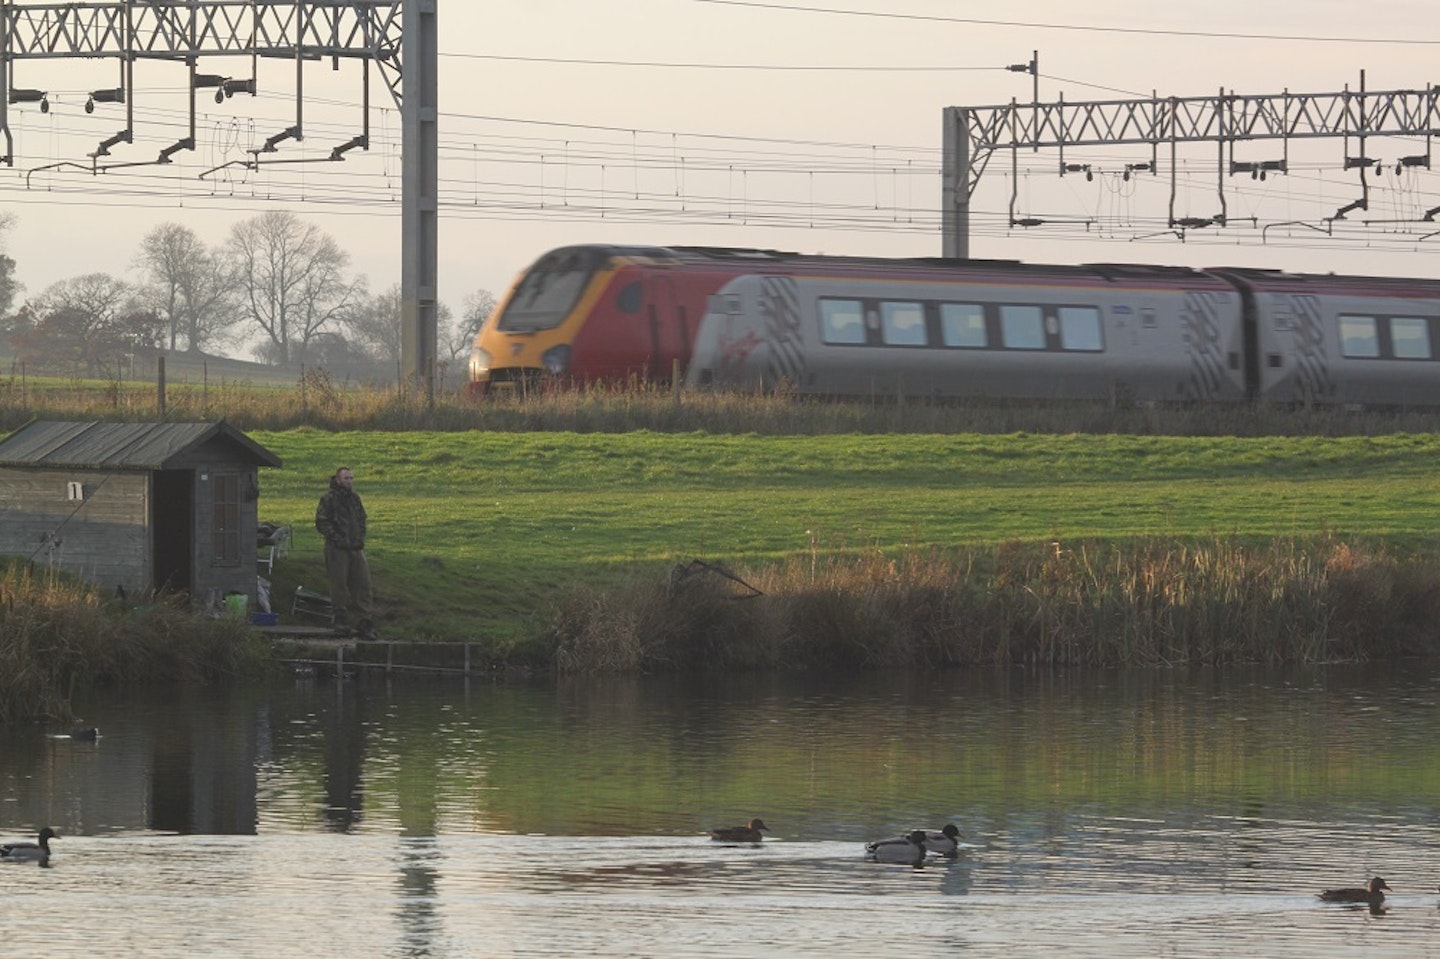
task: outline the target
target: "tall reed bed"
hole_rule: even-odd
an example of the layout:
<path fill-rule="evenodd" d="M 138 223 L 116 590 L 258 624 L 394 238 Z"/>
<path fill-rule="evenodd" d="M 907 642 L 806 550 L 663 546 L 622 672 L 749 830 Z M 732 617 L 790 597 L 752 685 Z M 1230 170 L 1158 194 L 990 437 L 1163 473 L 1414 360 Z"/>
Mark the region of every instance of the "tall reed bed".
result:
<path fill-rule="evenodd" d="M 662 581 L 638 577 L 618 590 L 576 589 L 558 611 L 546 634 L 561 672 L 780 667 L 805 668 L 1040 664 L 1130 666 L 1347 661 L 1440 653 L 1440 563 L 1392 557 L 1379 548 L 1331 539 L 1253 542 L 1216 537 L 1202 542 L 1151 539 L 1125 542 L 1015 543 L 989 548 L 796 557 L 780 566 L 735 574 L 764 594 L 743 599 L 735 578 L 676 574 Z"/>
<path fill-rule="evenodd" d="M 0 565 L 0 721 L 44 717 L 69 718 L 73 695 L 85 689 L 117 685 L 177 681 L 206 682 L 263 670 L 268 654 L 242 621 L 201 618 L 178 606 L 160 602 L 136 608 L 103 598 L 98 591 L 54 572 L 21 564 Z"/>

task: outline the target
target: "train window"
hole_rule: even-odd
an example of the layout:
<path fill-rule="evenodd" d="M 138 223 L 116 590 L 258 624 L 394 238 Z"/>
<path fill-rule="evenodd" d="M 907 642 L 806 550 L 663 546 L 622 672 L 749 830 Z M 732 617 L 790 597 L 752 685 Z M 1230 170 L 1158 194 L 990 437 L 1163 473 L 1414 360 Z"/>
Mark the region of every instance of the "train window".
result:
<path fill-rule="evenodd" d="M 591 276 L 591 266 L 585 257 L 578 255 L 559 256 L 552 254 L 543 258 L 521 279 L 498 321 L 498 328 L 505 331 L 529 332 L 557 327 L 569 314 Z"/>
<path fill-rule="evenodd" d="M 857 300 L 822 299 L 820 303 L 821 323 L 821 338 L 823 342 L 835 344 L 863 344 L 866 340 L 863 304 Z"/>
<path fill-rule="evenodd" d="M 912 346 L 926 346 L 927 338 L 923 304 L 908 302 L 881 302 L 882 325 L 881 330 L 883 343 L 887 345 Z"/>
<path fill-rule="evenodd" d="M 1405 359 L 1430 359 L 1432 355 L 1428 322 L 1425 318 L 1411 317 L 1394 317 L 1389 320 L 1394 357 Z"/>
<path fill-rule="evenodd" d="M 1003 346 L 1008 349 L 1039 350 L 1045 349 L 1046 343 L 1042 311 L 1038 306 L 1024 306 L 1002 305 L 1000 309 L 1001 333 Z"/>
<path fill-rule="evenodd" d="M 642 282 L 634 281 L 624 286 L 619 292 L 616 298 L 616 306 L 619 311 L 625 313 L 639 313 L 641 309 L 643 294 Z"/>
<path fill-rule="evenodd" d="M 975 304 L 944 303 L 940 305 L 941 333 L 944 345 L 948 347 L 983 348 L 987 345 L 987 339 L 983 307 Z"/>
<path fill-rule="evenodd" d="M 1098 352 L 1103 350 L 1103 340 L 1099 310 L 1092 307 L 1060 307 L 1058 311 L 1062 349 L 1069 351 L 1087 351 Z"/>
<path fill-rule="evenodd" d="M 1380 356 L 1379 341 L 1375 317 L 1366 316 L 1342 315 L 1339 319 L 1341 350 L 1343 356 L 1359 358 L 1371 358 Z"/>

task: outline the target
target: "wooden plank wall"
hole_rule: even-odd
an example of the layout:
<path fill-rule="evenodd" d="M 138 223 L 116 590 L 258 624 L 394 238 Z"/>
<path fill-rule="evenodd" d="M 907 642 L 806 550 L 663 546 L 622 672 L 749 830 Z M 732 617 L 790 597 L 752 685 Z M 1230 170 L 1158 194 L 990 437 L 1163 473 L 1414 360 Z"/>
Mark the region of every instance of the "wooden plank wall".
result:
<path fill-rule="evenodd" d="M 130 596 L 141 597 L 149 591 L 152 566 L 148 525 L 148 474 L 105 473 L 76 470 L 24 470 L 0 468 L 0 553 L 15 555 L 43 564 L 52 563 L 109 591 L 121 585 Z M 69 499 L 69 484 L 80 483 L 84 493 L 84 500 Z"/>

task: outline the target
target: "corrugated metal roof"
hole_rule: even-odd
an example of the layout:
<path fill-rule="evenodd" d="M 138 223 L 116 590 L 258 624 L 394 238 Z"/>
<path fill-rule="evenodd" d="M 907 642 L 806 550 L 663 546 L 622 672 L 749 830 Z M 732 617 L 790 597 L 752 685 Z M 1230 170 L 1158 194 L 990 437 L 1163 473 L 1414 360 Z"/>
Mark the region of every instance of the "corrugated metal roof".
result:
<path fill-rule="evenodd" d="M 195 447 L 217 437 L 233 445 L 258 466 L 280 467 L 281 459 L 227 423 L 131 423 L 35 421 L 19 429 L 0 444 L 0 467 L 68 467 L 73 468 L 151 470 L 164 469 L 175 459 Z"/>

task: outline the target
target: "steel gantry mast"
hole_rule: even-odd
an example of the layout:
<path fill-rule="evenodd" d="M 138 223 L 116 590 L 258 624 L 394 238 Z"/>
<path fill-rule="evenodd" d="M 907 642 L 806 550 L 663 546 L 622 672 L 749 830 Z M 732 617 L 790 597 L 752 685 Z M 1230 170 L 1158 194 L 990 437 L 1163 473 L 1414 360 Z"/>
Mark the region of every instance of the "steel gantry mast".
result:
<path fill-rule="evenodd" d="M 195 103 L 198 90 L 212 91 L 218 102 L 237 93 L 255 94 L 259 59 L 293 60 L 296 72 L 295 121 L 265 140 L 244 165 L 256 169 L 286 140 L 304 140 L 303 64 L 329 58 L 337 68 L 343 58 L 364 64 L 364 127 L 357 136 L 332 148 L 328 160 L 339 161 L 349 149 L 369 149 L 369 70 L 377 67 L 402 116 L 402 311 L 404 367 L 429 399 L 433 398 L 436 340 L 438 137 L 436 0 L 116 0 L 112 2 L 48 3 L 0 0 L 0 138 L 5 146 L 0 162 L 14 166 L 14 140 L 7 107 L 31 101 L 47 108 L 46 91 L 13 86 L 16 62 L 45 59 L 113 59 L 118 67 L 118 85 L 92 91 L 86 109 L 98 102 L 125 104 L 125 128 L 101 142 L 89 156 L 91 172 L 146 163 L 169 164 L 177 152 L 195 150 Z M 111 146 L 134 143 L 134 63 L 143 60 L 183 64 L 190 93 L 190 135 L 161 150 L 155 161 L 108 162 Z M 200 58 L 249 58 L 249 66 L 236 73 L 200 73 Z"/>
<path fill-rule="evenodd" d="M 1226 222 L 1225 176 L 1240 174 L 1288 173 L 1290 140 L 1326 138 L 1345 140 L 1343 170 L 1359 170 L 1359 197 L 1341 208 L 1329 219 L 1342 219 L 1348 211 L 1369 208 L 1367 172 L 1382 162 L 1365 155 L 1366 137 L 1399 136 L 1422 138 L 1425 151 L 1388 161 L 1398 168 L 1431 166 L 1431 137 L 1440 133 L 1440 88 L 1367 92 L 1362 71 L 1359 89 L 1330 93 L 1292 93 L 1249 95 L 1221 92 L 1214 96 L 1066 102 L 1035 102 L 982 107 L 953 107 L 944 109 L 942 196 L 943 256 L 968 258 L 970 200 L 989 162 L 997 151 L 1010 150 L 1013 164 L 1019 150 L 1055 149 L 1058 153 L 1057 173 L 1061 176 L 1084 168 L 1065 161 L 1066 147 L 1147 145 L 1151 159 L 1126 167 L 1159 176 L 1162 150 L 1168 150 L 1171 197 L 1170 227 L 1224 226 Z M 1189 142 L 1215 145 L 1218 212 L 1207 218 L 1175 218 L 1176 147 Z M 1233 160 L 1236 142 L 1281 140 L 1280 157 L 1254 163 Z M 1044 221 L 1016 219 L 1012 198 L 1010 226 L 1038 226 Z M 1036 72 L 1036 61 L 1010 69 Z M 1428 221 L 1440 212 L 1438 207 L 1424 215 Z"/>

